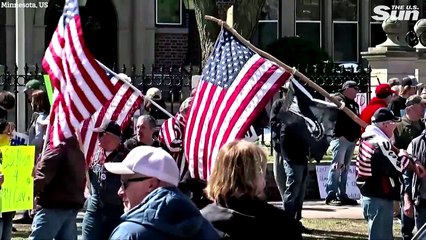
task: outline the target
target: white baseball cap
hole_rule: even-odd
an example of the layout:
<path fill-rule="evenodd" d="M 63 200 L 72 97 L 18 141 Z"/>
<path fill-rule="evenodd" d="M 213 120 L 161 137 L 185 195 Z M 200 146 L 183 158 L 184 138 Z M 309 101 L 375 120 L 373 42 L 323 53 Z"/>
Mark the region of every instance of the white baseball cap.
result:
<path fill-rule="evenodd" d="M 171 184 L 177 186 L 179 182 L 179 170 L 177 165 L 175 161 L 171 155 L 161 148 L 157 148 L 149 146 L 138 146 L 130 151 L 126 157 L 122 162 L 111 162 L 105 163 L 106 170 L 114 174 L 124 175 L 137 174 L 149 177 L 157 178 L 157 179 Z"/>

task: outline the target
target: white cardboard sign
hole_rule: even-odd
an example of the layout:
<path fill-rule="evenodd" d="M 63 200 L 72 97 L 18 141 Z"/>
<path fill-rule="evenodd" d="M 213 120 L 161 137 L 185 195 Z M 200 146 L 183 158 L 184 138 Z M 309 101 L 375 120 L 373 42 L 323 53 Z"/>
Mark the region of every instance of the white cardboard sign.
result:
<path fill-rule="evenodd" d="M 346 189 L 346 194 L 347 194 L 349 198 L 358 200 L 359 198 L 360 200 L 360 193 L 359 189 L 356 184 L 356 167 L 352 165 L 349 169 L 347 180 Z M 327 195 L 326 191 L 326 187 L 330 165 L 317 165 L 316 167 L 316 171 L 317 179 L 319 187 L 319 191 L 321 199 L 325 199 Z"/>

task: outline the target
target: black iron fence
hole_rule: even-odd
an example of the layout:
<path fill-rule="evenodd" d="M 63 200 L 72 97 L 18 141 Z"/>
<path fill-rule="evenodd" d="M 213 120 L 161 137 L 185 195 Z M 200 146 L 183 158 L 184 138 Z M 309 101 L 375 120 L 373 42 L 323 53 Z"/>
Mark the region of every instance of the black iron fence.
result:
<path fill-rule="evenodd" d="M 136 66 L 123 66 L 119 67 L 114 67 L 113 70 L 118 73 L 124 73 L 130 77 L 133 85 L 135 86 L 145 94 L 148 89 L 152 87 L 156 87 L 160 89 L 167 106 L 167 110 L 173 114 L 177 112 L 180 103 L 189 96 L 192 88 L 192 83 L 191 81 L 193 74 L 200 74 L 194 72 L 191 66 L 184 67 L 182 66 L 155 66 L 147 67 L 143 65 L 138 67 Z M 345 68 L 333 63 L 324 63 L 322 64 L 307 66 L 298 66 L 299 71 L 330 93 L 337 92 L 345 81 L 350 80 L 356 81 L 359 85 L 361 92 L 367 93 L 367 99 L 369 99 L 371 94 L 370 77 L 371 70 L 358 67 L 356 68 Z M 6 90 L 12 92 L 17 96 L 18 94 L 19 86 L 23 86 L 30 80 L 37 79 L 43 82 L 43 74 L 41 68 L 37 65 L 25 65 L 24 70 L 24 74 L 18 74 L 18 69 L 16 66 L 12 68 L 0 65 L 0 89 Z M 27 126 L 31 112 L 30 105 L 26 104 L 25 108 L 26 124 Z M 266 145 L 270 145 L 270 136 L 261 135 L 261 142 Z M 16 110 L 10 114 L 10 119 L 15 122 L 17 118 L 17 112 Z M 324 99 L 319 93 L 311 91 L 314 97 Z"/>

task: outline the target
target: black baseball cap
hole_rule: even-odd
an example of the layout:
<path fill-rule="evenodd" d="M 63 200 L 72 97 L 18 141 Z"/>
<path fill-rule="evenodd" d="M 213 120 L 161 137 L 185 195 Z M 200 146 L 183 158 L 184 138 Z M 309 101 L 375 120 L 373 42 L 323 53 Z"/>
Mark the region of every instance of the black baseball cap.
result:
<path fill-rule="evenodd" d="M 382 122 L 391 121 L 398 122 L 402 120 L 400 118 L 395 116 L 392 111 L 387 108 L 379 108 L 374 114 L 371 119 L 373 123 L 374 122 Z"/>
<path fill-rule="evenodd" d="M 107 132 L 120 138 L 121 138 L 121 127 L 114 121 L 109 121 L 105 123 L 104 122 L 103 126 L 99 127 L 100 128 L 96 128 L 92 131 L 96 132 L 101 133 Z"/>

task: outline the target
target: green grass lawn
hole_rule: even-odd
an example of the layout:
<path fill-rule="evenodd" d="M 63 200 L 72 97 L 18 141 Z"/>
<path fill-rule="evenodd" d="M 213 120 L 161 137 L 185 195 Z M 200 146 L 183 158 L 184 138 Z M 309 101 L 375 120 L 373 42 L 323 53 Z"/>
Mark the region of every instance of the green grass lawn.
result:
<path fill-rule="evenodd" d="M 303 219 L 302 222 L 307 228 L 314 229 L 314 233 L 311 235 L 304 235 L 304 239 L 324 239 L 355 240 L 368 239 L 367 227 L 367 223 L 363 220 L 353 219 Z M 400 239 L 400 224 L 396 221 L 394 221 L 394 235 L 395 239 Z"/>
<path fill-rule="evenodd" d="M 317 239 L 321 239 L 330 240 L 334 239 L 339 240 L 359 240 L 368 238 L 367 233 L 367 224 L 364 220 L 344 219 L 302 219 L 303 225 L 309 228 L 314 230 L 314 233 L 310 235 L 304 235 L 304 239 L 310 240 Z M 14 233 L 12 239 L 27 239 L 29 235 L 31 230 L 30 225 L 15 224 L 16 229 L 17 228 L 18 232 Z M 399 239 L 400 233 L 400 224 L 394 220 L 394 233 L 395 239 Z M 81 232 L 81 225 L 79 222 L 79 229 Z M 284 228 L 282 233 L 285 234 Z"/>

